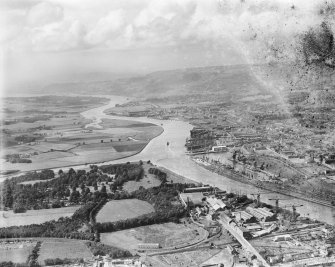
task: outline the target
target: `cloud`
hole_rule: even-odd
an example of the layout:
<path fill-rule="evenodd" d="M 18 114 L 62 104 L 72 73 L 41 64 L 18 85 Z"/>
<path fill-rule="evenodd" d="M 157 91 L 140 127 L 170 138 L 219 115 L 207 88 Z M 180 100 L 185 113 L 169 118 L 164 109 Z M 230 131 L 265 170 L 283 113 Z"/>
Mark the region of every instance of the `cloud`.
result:
<path fill-rule="evenodd" d="M 62 20 L 64 15 L 63 13 L 63 9 L 61 6 L 53 4 L 49 2 L 41 2 L 30 9 L 27 15 L 27 22 L 28 26 L 35 27 L 41 26 L 58 21 Z"/>
<path fill-rule="evenodd" d="M 118 9 L 114 11 L 114 10 L 110 12 L 104 17 L 98 20 L 98 21 L 91 31 L 89 31 L 85 38 L 85 41 L 90 45 L 99 45 L 109 40 L 114 38 L 122 33 L 122 30 L 124 30 L 125 22 L 125 16 L 123 10 Z"/>
<path fill-rule="evenodd" d="M 50 23 L 42 27 L 30 29 L 28 34 L 31 41 L 32 50 L 37 51 L 61 51 L 75 49 L 82 45 L 82 39 L 85 34 L 85 29 L 78 20 L 73 21 L 71 20 L 65 20 L 58 23 Z"/>
<path fill-rule="evenodd" d="M 243 1 L 231 0 L 168 0 L 160 1 L 152 0 L 132 1 L 102 0 L 98 1 L 84 0 L 53 0 L 38 2 L 29 0 L 30 5 L 22 4 L 20 8 L 19 1 L 15 0 L 15 5 L 7 5 L 7 11 L 13 14 L 20 9 L 20 17 L 17 21 L 12 19 L 11 27 L 8 27 L 6 35 L 7 44 L 12 50 L 23 49 L 50 51 L 94 49 L 106 48 L 111 49 L 122 49 L 126 48 L 137 49 L 168 46 L 183 46 L 189 44 L 205 44 L 209 47 L 221 48 L 227 52 L 233 47 L 252 61 L 271 61 L 275 53 L 281 54 L 282 58 L 289 58 L 293 52 L 292 48 L 296 43 L 299 34 L 320 23 L 327 16 L 332 19 L 330 15 L 320 11 L 324 4 L 316 1 L 292 0 L 247 0 Z"/>

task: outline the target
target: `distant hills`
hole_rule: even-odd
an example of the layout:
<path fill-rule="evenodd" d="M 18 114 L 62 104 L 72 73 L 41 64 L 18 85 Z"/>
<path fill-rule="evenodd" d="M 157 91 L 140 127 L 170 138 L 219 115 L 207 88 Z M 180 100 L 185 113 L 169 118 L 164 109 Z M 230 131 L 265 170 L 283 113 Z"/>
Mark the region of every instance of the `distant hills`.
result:
<path fill-rule="evenodd" d="M 244 97 L 258 95 L 272 95 L 271 89 L 259 83 L 256 77 L 248 65 L 233 65 L 231 66 L 219 66 L 162 71 L 155 72 L 145 75 L 136 75 L 132 77 L 121 77 L 109 76 L 105 74 L 87 74 L 86 80 L 78 80 L 77 77 L 72 77 L 71 82 L 60 82 L 54 83 L 32 90 L 35 93 L 45 94 L 52 93 L 77 93 L 82 94 L 121 95 L 133 97 L 148 98 L 173 96 L 193 94 L 216 94 L 239 97 Z"/>

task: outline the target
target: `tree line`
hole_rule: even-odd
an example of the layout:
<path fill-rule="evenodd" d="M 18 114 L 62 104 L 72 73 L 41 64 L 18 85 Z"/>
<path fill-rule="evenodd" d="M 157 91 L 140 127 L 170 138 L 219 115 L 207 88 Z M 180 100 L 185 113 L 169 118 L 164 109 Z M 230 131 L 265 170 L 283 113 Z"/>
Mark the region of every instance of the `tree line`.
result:
<path fill-rule="evenodd" d="M 11 209 L 15 212 L 25 212 L 26 210 L 37 209 L 58 208 L 63 207 L 67 202 L 71 205 L 80 204 L 84 204 L 89 201 L 99 201 L 100 198 L 121 199 L 125 197 L 119 191 L 117 194 L 117 189 L 121 190 L 124 183 L 131 180 L 139 180 L 144 176 L 144 171 L 141 164 L 132 164 L 127 164 L 107 165 L 98 167 L 92 164 L 90 171 L 80 170 L 76 171 L 72 168 L 66 173 L 61 170 L 59 172 L 59 177 L 55 178 L 55 173 L 51 170 L 44 170 L 40 172 L 34 172 L 10 179 L 6 179 L 3 185 L 2 192 L 4 201 L 3 202 L 4 206 Z M 23 181 L 44 180 L 43 182 L 37 182 L 33 184 L 22 184 Z M 113 194 L 107 192 L 107 186 L 109 186 Z M 102 184 L 101 190 L 98 190 L 98 183 Z M 108 174 L 115 174 L 114 179 Z"/>
<path fill-rule="evenodd" d="M 146 189 L 142 188 L 138 190 L 133 192 L 129 197 L 149 202 L 154 206 L 155 212 L 139 216 L 135 218 L 118 221 L 114 222 L 98 223 L 95 226 L 97 231 L 100 233 L 117 231 L 141 226 L 167 222 L 179 222 L 179 219 L 185 216 L 186 212 L 183 206 L 179 203 L 178 196 L 178 191 L 182 191 L 188 185 L 184 184 L 177 184 L 167 185 L 161 184 L 163 185 Z"/>
<path fill-rule="evenodd" d="M 166 183 L 167 181 L 167 174 L 159 169 L 157 168 L 152 168 L 154 167 L 150 168 L 149 168 L 148 172 L 151 174 L 154 174 L 156 178 L 158 178 L 162 183 Z"/>

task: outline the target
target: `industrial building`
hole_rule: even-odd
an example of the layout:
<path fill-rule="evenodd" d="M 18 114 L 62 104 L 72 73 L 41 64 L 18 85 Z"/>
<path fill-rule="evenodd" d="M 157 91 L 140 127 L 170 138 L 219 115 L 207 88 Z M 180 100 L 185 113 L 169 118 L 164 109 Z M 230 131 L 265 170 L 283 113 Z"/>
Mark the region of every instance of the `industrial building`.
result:
<path fill-rule="evenodd" d="M 204 204 L 202 200 L 204 199 L 204 197 L 203 193 L 199 192 L 194 192 L 192 193 L 180 193 L 179 196 L 181 202 L 185 207 L 190 206 L 203 206 Z"/>
<path fill-rule="evenodd" d="M 223 210 L 226 206 L 226 204 L 220 199 L 213 197 L 207 197 L 206 200 L 207 202 L 213 210 L 217 211 L 218 210 Z"/>
<path fill-rule="evenodd" d="M 271 212 L 268 209 L 264 208 L 257 208 L 247 207 L 246 210 L 249 214 L 253 215 L 256 219 L 260 221 L 264 221 L 270 217 L 271 217 L 275 214 Z"/>

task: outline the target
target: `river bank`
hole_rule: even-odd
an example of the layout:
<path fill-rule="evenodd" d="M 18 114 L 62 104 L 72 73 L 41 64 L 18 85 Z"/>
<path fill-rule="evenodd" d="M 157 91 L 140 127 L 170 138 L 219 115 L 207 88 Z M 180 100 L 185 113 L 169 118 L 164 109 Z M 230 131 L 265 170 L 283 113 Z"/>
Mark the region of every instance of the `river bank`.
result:
<path fill-rule="evenodd" d="M 212 172 L 195 163 L 191 159 L 186 153 L 185 142 L 193 126 L 187 122 L 182 121 L 164 120 L 142 117 L 128 117 L 107 115 L 103 112 L 110 107 L 130 100 L 125 97 L 115 96 L 110 96 L 111 100 L 109 104 L 104 106 L 88 110 L 81 114 L 87 118 L 93 118 L 97 121 L 101 120 L 105 118 L 112 119 L 135 121 L 160 125 L 165 130 L 159 135 L 152 139 L 143 149 L 140 153 L 126 158 L 99 163 L 96 165 L 122 163 L 126 161 L 137 161 L 141 160 L 146 161 L 150 160 L 153 163 L 196 182 L 216 186 L 223 190 L 230 192 L 239 192 L 246 195 L 252 199 L 254 194 L 258 193 L 261 190 L 256 186 L 231 179 L 229 177 L 220 175 Z M 287 196 L 281 193 L 271 191 L 263 189 L 267 193 L 262 196 L 262 201 L 269 204 L 275 204 L 269 199 L 280 198 L 286 198 L 282 202 L 283 205 L 289 204 L 304 205 L 297 211 L 303 216 L 308 217 L 334 225 L 335 208 L 330 207 L 292 196 Z M 77 169 L 83 169 L 88 168 L 88 165 L 84 165 L 68 166 Z M 87 163 L 89 164 L 92 159 L 88 159 Z M 57 171 L 61 168 L 55 168 L 54 171 Z"/>
<path fill-rule="evenodd" d="M 298 192 L 296 192 L 292 189 L 284 188 L 280 188 L 280 185 L 276 185 L 272 183 L 270 184 L 269 184 L 251 179 L 249 179 L 245 176 L 239 173 L 236 173 L 230 170 L 223 167 L 218 167 L 210 165 L 201 165 L 203 164 L 197 162 L 197 164 L 210 171 L 216 173 L 220 175 L 224 175 L 230 178 L 230 179 L 254 186 L 255 186 L 263 190 L 267 190 L 272 192 L 277 193 L 291 197 L 299 198 L 300 199 L 318 204 L 329 207 L 335 209 L 335 206 L 325 200 L 307 197 L 303 194 Z"/>
<path fill-rule="evenodd" d="M 64 105 L 64 110 L 60 109 L 56 115 L 52 115 L 45 121 L 41 120 L 33 123 L 15 123 L 12 125 L 2 127 L 13 127 L 8 130 L 9 131 L 13 128 L 11 135 L 15 137 L 22 133 L 28 136 L 38 136 L 38 140 L 34 141 L 8 145 L 2 150 L 3 158 L 0 162 L 0 180 L 20 174 L 14 172 L 19 169 L 20 173 L 31 171 L 78 166 L 89 164 L 102 163 L 119 159 L 123 159 L 138 154 L 147 146 L 151 139 L 163 133 L 163 128 L 157 125 L 124 120 L 111 120 L 109 117 L 103 118 L 96 114 L 102 114 L 104 110 L 114 106 L 118 103 L 128 102 L 129 98 L 113 96 L 103 97 L 100 96 L 101 102 L 96 105 L 87 103 L 89 110 L 82 108 L 76 112 L 76 110 L 73 111 L 71 117 L 68 113 L 68 106 Z M 28 158 L 30 162 L 26 163 L 8 160 L 8 155 L 18 155 L 18 157 Z M 28 98 L 38 102 L 38 98 L 33 95 Z M 44 96 L 45 100 L 55 96 Z M 36 132 L 30 133 L 31 129 L 36 129 Z M 44 107 L 42 102 L 41 108 L 41 114 Z M 72 96 L 74 103 L 77 98 Z M 52 107 L 49 112 L 55 112 Z M 68 98 L 64 96 L 65 103 Z M 22 96 L 18 96 L 21 102 Z M 85 103 L 90 101 L 91 96 Z M 43 123 L 47 128 L 43 128 Z M 23 105 L 22 108 L 28 108 Z"/>

